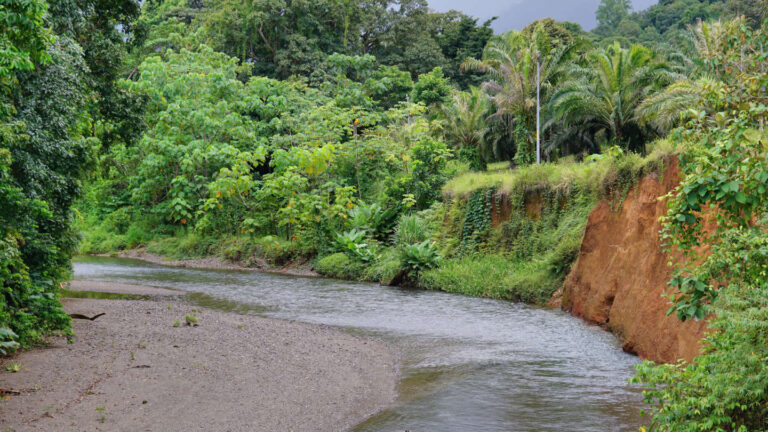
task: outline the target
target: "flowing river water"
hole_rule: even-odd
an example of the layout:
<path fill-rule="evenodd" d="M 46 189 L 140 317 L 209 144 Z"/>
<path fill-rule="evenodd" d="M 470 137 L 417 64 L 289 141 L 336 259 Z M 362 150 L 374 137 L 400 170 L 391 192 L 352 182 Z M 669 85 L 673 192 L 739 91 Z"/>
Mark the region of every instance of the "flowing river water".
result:
<path fill-rule="evenodd" d="M 399 398 L 391 407 L 358 426 L 354 431 L 485 431 L 575 431 L 580 432 L 637 431 L 643 420 L 637 413 L 642 406 L 640 391 L 627 385 L 638 359 L 623 352 L 617 339 L 600 328 L 588 325 L 564 312 L 503 301 L 468 297 L 444 293 L 384 287 L 372 284 L 239 271 L 206 270 L 166 267 L 131 260 L 104 258 L 81 258 L 74 262 L 75 279 L 136 284 L 190 291 L 192 300 L 204 306 L 269 317 L 337 326 L 355 334 L 382 339 L 399 350 L 402 356 Z"/>

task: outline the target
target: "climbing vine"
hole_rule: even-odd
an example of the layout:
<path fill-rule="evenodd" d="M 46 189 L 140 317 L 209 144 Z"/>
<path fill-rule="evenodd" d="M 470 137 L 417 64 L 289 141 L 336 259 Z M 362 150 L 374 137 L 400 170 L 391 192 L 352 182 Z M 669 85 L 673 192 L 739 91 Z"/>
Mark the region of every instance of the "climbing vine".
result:
<path fill-rule="evenodd" d="M 461 247 L 462 251 L 474 251 L 487 235 L 488 230 L 491 225 L 491 215 L 492 205 L 491 201 L 494 195 L 494 188 L 488 188 L 486 189 L 479 189 L 472 194 L 468 202 L 462 229 L 462 240 Z"/>

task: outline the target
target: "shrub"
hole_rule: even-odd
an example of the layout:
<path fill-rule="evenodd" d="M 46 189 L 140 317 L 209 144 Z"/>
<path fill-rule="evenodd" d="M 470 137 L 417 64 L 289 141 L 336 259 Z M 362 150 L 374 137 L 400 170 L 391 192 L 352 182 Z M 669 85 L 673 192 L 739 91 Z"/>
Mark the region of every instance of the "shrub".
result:
<path fill-rule="evenodd" d="M 366 232 L 358 229 L 353 229 L 336 235 L 336 239 L 334 245 L 334 250 L 346 254 L 355 260 L 363 262 L 370 262 L 373 258 L 373 252 L 366 242 Z"/>
<path fill-rule="evenodd" d="M 338 252 L 319 259 L 315 265 L 315 270 L 319 273 L 326 276 L 342 279 L 357 279 L 362 270 L 362 265 L 353 261 L 350 257 L 343 253 Z"/>
<path fill-rule="evenodd" d="M 265 236 L 258 241 L 261 254 L 271 265 L 283 265 L 289 262 L 300 254 L 299 249 L 299 245 L 295 242 L 280 239 L 273 236 Z"/>
<path fill-rule="evenodd" d="M 400 272 L 402 265 L 398 251 L 393 248 L 389 248 L 380 253 L 376 258 L 363 272 L 362 276 L 364 280 L 387 284 Z"/>
<path fill-rule="evenodd" d="M 409 214 L 411 215 L 403 215 L 399 221 L 395 233 L 394 244 L 399 247 L 402 247 L 422 242 L 428 239 L 429 235 L 429 228 L 427 222 L 417 215 Z"/>
<path fill-rule="evenodd" d="M 416 277 L 420 272 L 434 268 L 438 266 L 441 260 L 439 253 L 434 244 L 428 240 L 424 240 L 423 242 L 404 246 L 400 252 L 400 259 L 404 270 L 412 277 Z"/>
<path fill-rule="evenodd" d="M 349 213 L 350 226 L 354 229 L 363 230 L 369 235 L 375 238 L 383 240 L 385 236 L 391 229 L 392 221 L 395 215 L 395 209 L 384 210 L 379 204 L 375 203 L 370 205 L 360 204 L 354 208 Z"/>

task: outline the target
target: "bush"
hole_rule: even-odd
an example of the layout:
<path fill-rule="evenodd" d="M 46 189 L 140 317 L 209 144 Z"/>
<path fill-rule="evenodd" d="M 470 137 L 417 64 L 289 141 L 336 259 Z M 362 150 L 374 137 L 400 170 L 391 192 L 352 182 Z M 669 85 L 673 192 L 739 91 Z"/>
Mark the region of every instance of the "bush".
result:
<path fill-rule="evenodd" d="M 409 276 L 414 278 L 423 271 L 435 268 L 439 265 L 441 258 L 435 245 L 428 240 L 424 240 L 423 242 L 404 246 L 400 252 L 400 260 L 402 263 L 402 268 L 406 271 Z"/>
<path fill-rule="evenodd" d="M 280 239 L 273 236 L 267 236 L 262 238 L 257 242 L 259 246 L 261 255 L 272 265 L 285 265 L 300 255 L 299 245 L 295 242 Z"/>
<path fill-rule="evenodd" d="M 366 242 L 366 231 L 355 229 L 336 234 L 336 239 L 334 243 L 334 251 L 341 252 L 347 254 L 352 259 L 363 262 L 370 262 L 373 258 L 373 252 Z"/>
<path fill-rule="evenodd" d="M 403 215 L 399 221 L 395 233 L 394 244 L 399 247 L 403 247 L 423 242 L 429 238 L 429 227 L 426 221 L 417 215 L 409 214 L 411 215 Z"/>
<path fill-rule="evenodd" d="M 378 255 L 374 261 L 369 266 L 364 269 L 362 276 L 364 280 L 381 283 L 382 284 L 387 284 L 400 272 L 402 265 L 398 251 L 393 248 L 388 248 Z"/>
<path fill-rule="evenodd" d="M 338 252 L 324 257 L 316 261 L 315 270 L 319 273 L 326 276 L 342 279 L 357 279 L 361 273 L 362 269 L 362 265 L 353 261 L 346 254 Z"/>

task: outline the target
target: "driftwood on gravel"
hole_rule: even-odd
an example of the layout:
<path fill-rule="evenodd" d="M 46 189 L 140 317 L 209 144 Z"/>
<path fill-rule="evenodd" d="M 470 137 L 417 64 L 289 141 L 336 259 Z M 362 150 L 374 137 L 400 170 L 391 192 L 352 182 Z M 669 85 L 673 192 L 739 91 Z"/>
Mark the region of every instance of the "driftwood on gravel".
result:
<path fill-rule="evenodd" d="M 68 314 L 71 318 L 78 319 L 90 320 L 93 321 L 106 313 L 103 312 L 98 314 L 97 314 L 92 317 L 87 316 L 82 314 L 74 313 L 70 313 Z"/>

